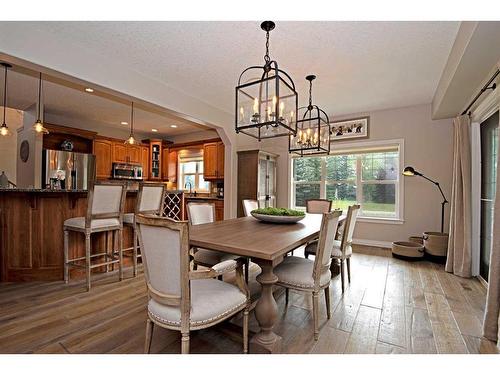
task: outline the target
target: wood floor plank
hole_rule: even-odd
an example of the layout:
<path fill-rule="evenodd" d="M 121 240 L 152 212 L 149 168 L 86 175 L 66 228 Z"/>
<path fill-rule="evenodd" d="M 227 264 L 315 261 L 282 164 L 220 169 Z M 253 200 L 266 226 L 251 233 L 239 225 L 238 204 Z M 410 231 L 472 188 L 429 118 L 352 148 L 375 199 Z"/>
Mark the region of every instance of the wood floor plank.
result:
<path fill-rule="evenodd" d="M 379 258 L 373 268 L 370 275 L 370 282 L 367 287 L 362 300 L 361 304 L 365 306 L 375 307 L 381 309 L 383 304 L 388 267 L 388 263 L 387 258 Z"/>
<path fill-rule="evenodd" d="M 370 307 L 362 305 L 360 307 L 351 333 L 346 348 L 345 353 L 372 354 L 376 352 L 377 339 L 380 321 L 381 311 L 380 309 Z"/>
<path fill-rule="evenodd" d="M 462 335 L 467 335 L 477 337 L 479 338 L 482 337 L 482 324 L 476 316 L 472 314 L 456 312 L 457 311 L 452 311 L 453 316 L 455 320 Z"/>
<path fill-rule="evenodd" d="M 432 354 L 437 353 L 436 346 L 430 320 L 428 314 L 427 309 L 415 308 L 411 306 L 405 306 L 407 337 L 409 337 L 408 350 L 409 353 L 420 354 Z"/>
<path fill-rule="evenodd" d="M 310 353 L 315 354 L 340 354 L 344 353 L 349 337 L 349 333 L 344 331 L 327 326 L 321 332 L 317 342 L 314 345 Z"/>
<path fill-rule="evenodd" d="M 427 261 L 424 261 L 418 264 L 419 273 L 421 278 L 423 291 L 427 293 L 444 294 L 439 281 L 438 277 L 437 277 L 435 268 Z"/>
<path fill-rule="evenodd" d="M 376 347 L 376 354 L 407 354 L 406 350 L 407 349 L 392 345 L 382 342 L 378 341 Z"/>

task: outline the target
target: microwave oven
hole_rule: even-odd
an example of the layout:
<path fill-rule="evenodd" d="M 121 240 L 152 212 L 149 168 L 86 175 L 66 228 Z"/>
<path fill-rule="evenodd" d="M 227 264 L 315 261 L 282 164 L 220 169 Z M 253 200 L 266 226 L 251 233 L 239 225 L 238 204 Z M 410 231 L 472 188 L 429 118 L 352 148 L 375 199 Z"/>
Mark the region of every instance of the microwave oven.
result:
<path fill-rule="evenodd" d="M 140 165 L 124 163 L 113 163 L 112 172 L 112 177 L 115 179 L 139 180 L 143 180 L 143 173 L 142 166 Z"/>

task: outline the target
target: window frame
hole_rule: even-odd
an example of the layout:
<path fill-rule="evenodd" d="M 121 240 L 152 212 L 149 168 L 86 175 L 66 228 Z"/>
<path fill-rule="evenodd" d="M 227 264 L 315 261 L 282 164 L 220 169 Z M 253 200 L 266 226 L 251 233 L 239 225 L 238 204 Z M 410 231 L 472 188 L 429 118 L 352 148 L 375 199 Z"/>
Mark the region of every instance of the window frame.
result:
<path fill-rule="evenodd" d="M 362 180 L 361 166 L 361 158 L 357 158 L 356 173 L 356 179 L 348 182 L 353 182 L 356 186 L 356 198 L 363 197 L 363 185 L 368 183 L 381 184 L 394 184 L 396 190 L 395 195 L 396 217 L 382 217 L 368 216 L 361 214 L 358 220 L 362 222 L 400 224 L 404 224 L 404 180 L 401 172 L 404 168 L 404 139 L 393 139 L 389 140 L 356 142 L 356 144 L 333 144 L 329 155 L 334 155 L 357 154 L 370 151 L 373 152 L 391 149 L 397 149 L 399 156 L 399 169 L 396 180 Z M 298 184 L 319 184 L 320 188 L 320 197 L 326 197 L 326 186 L 336 182 L 332 180 L 327 180 L 326 175 L 326 161 L 321 163 L 321 175 L 322 177 L 320 181 L 293 181 L 293 160 L 301 156 L 289 155 L 289 172 L 288 176 L 289 190 L 289 206 L 295 209 L 295 186 Z M 312 155 L 302 157 L 322 157 Z M 338 181 L 343 183 L 344 181 Z"/>
<path fill-rule="evenodd" d="M 209 193 L 211 189 L 211 182 L 204 179 L 204 171 L 199 173 L 198 164 L 199 162 L 203 163 L 203 156 L 181 157 L 180 155 L 178 158 L 178 171 L 179 181 L 181 186 L 177 188 L 179 188 L 185 192 L 188 192 L 189 190 L 185 188 L 185 176 L 194 176 L 195 183 L 192 189 L 194 191 L 204 193 Z M 183 173 L 182 168 L 182 163 L 188 163 L 190 162 L 196 162 L 196 171 L 193 173 Z M 199 183 L 199 179 L 200 175 L 203 177 L 204 181 L 208 183 L 208 189 L 198 189 Z"/>

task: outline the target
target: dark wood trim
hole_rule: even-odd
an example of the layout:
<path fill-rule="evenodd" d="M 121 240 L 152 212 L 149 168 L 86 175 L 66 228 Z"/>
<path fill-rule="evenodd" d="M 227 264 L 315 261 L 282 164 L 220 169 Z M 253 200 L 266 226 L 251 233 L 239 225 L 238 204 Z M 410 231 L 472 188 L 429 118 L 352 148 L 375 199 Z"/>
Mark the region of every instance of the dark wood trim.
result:
<path fill-rule="evenodd" d="M 44 126 L 48 129 L 50 133 L 55 133 L 72 135 L 91 140 L 94 140 L 97 136 L 97 132 L 85 130 L 77 128 L 47 123 L 44 123 Z"/>
<path fill-rule="evenodd" d="M 205 143 L 222 142 L 221 138 L 212 138 L 210 139 L 202 140 L 198 141 L 194 141 L 182 143 L 173 144 L 170 148 L 171 149 L 188 148 L 194 146 L 201 146 L 202 149 Z"/>

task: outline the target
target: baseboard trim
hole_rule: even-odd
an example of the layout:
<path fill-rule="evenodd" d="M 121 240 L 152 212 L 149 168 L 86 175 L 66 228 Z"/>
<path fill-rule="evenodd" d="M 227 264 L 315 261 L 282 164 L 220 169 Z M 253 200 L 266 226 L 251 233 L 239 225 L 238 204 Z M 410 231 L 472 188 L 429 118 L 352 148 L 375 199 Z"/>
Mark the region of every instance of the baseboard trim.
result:
<path fill-rule="evenodd" d="M 392 249 L 392 242 L 382 241 L 371 240 L 361 239 L 353 239 L 353 244 L 360 245 L 378 247 L 383 248 Z"/>
<path fill-rule="evenodd" d="M 482 276 L 479 275 L 475 277 L 479 280 L 480 284 L 485 288 L 486 291 L 488 288 L 488 283 Z"/>

